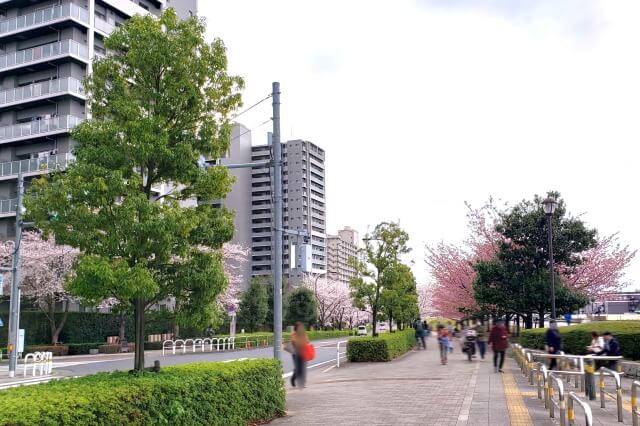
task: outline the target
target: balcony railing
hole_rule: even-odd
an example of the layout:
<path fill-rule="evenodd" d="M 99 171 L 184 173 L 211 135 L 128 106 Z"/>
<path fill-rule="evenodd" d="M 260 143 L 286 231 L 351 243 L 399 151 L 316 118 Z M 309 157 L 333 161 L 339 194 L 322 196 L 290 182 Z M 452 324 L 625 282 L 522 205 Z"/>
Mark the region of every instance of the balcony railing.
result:
<path fill-rule="evenodd" d="M 116 27 L 115 25 L 95 16 L 94 22 L 95 28 L 100 31 L 108 35 L 112 33 L 115 29 Z"/>
<path fill-rule="evenodd" d="M 64 169 L 74 160 L 74 156 L 70 153 L 63 154 L 46 156 L 48 157 L 21 160 L 8 162 L 0 163 L 0 177 L 4 178 L 7 177 L 16 176 L 20 173 L 25 174 L 45 173 L 54 170 Z"/>
<path fill-rule="evenodd" d="M 26 123 L 22 123 L 8 126 L 0 127 L 0 142 L 6 142 L 13 139 L 23 138 L 40 134 L 57 131 L 71 130 L 81 122 L 81 118 L 69 115 L 60 116 L 44 119 L 36 120 Z"/>
<path fill-rule="evenodd" d="M 62 18 L 74 18 L 84 23 L 89 23 L 89 15 L 88 10 L 72 3 L 68 3 L 61 5 L 56 5 L 34 11 L 34 12 L 0 21 L 0 36 L 14 32 L 44 25 L 52 21 L 58 20 Z"/>
<path fill-rule="evenodd" d="M 61 55 L 74 55 L 84 59 L 88 59 L 88 47 L 73 40 L 62 41 L 13 52 L 0 56 L 0 70 L 12 67 L 41 61 L 54 58 Z"/>
<path fill-rule="evenodd" d="M 70 92 L 79 95 L 84 95 L 84 90 L 81 81 L 70 77 L 65 78 L 50 80 L 12 89 L 5 90 L 0 92 L 0 106 L 17 102 L 25 101 L 47 95 L 53 95 L 61 93 Z"/>
<path fill-rule="evenodd" d="M 7 199 L 3 200 L 0 200 L 0 215 L 5 216 L 7 216 L 15 213 L 17 209 L 17 199 Z"/>

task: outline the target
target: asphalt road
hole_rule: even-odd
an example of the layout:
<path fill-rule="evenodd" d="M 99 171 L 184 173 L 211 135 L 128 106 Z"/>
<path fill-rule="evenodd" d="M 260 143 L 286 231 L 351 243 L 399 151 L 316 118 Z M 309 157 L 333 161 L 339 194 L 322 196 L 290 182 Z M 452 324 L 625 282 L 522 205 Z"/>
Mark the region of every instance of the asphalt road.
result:
<path fill-rule="evenodd" d="M 119 370 L 129 371 L 133 365 L 133 354 L 119 354 L 115 355 L 105 355 L 62 357 L 54 358 L 54 376 L 82 376 L 99 372 L 107 372 Z M 162 351 L 145 351 L 145 362 L 146 366 L 152 366 L 155 360 L 159 360 L 162 366 L 176 365 L 186 363 L 204 361 L 227 361 L 244 359 L 271 358 L 273 354 L 273 347 L 265 347 L 255 349 L 213 352 L 199 352 L 173 355 L 169 353 L 162 357 Z M 325 366 L 329 367 L 335 363 L 337 353 L 336 348 L 337 342 L 346 340 L 344 338 L 338 338 L 311 342 L 316 348 L 316 358 L 309 363 L 309 368 Z M 285 375 L 293 371 L 293 364 L 290 354 L 283 352 L 283 364 Z M 345 345 L 341 345 L 340 352 L 345 353 Z"/>

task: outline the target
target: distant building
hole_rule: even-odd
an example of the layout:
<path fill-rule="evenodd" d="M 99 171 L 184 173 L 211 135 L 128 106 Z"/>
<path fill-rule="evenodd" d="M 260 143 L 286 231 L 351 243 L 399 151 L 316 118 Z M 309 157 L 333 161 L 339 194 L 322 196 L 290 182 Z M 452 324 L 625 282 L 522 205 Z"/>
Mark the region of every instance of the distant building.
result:
<path fill-rule="evenodd" d="M 350 263 L 350 259 L 357 257 L 358 245 L 358 232 L 346 226 L 344 229 L 338 231 L 338 235 L 329 235 L 327 238 L 327 260 L 328 258 L 327 275 L 328 278 L 334 280 L 348 283 L 352 278 L 356 277 L 356 270 Z"/>
<path fill-rule="evenodd" d="M 283 225 L 285 229 L 304 232 L 309 236 L 283 235 L 283 275 L 293 284 L 300 282 L 306 273 L 301 270 L 306 247 L 310 249 L 309 258 L 311 263 L 309 273 L 326 275 L 327 267 L 326 242 L 326 218 L 324 150 L 311 142 L 300 140 L 292 140 L 282 144 L 283 166 L 282 178 L 283 198 Z M 232 169 L 231 173 L 237 178 L 233 190 L 227 199 L 223 201 L 226 207 L 236 212 L 234 242 L 251 248 L 250 275 L 255 276 L 268 276 L 272 275 L 273 259 L 273 178 L 269 167 L 254 167 L 250 169 Z M 263 162 L 271 159 L 272 147 L 268 144 L 251 146 L 251 133 L 244 126 L 237 124 L 234 129 L 229 156 L 220 160 L 220 164 Z M 292 246 L 295 246 L 296 259 L 290 260 Z"/>
<path fill-rule="evenodd" d="M 596 298 L 584 308 L 584 312 L 589 315 L 619 315 L 640 312 L 640 292 L 636 291 L 634 292 L 620 292 L 608 294 L 602 297 Z"/>
<path fill-rule="evenodd" d="M 179 17 L 186 18 L 197 13 L 197 0 L 70 0 L 66 1 L 22 0 L 1 0 L 0 6 L 0 238 L 13 237 L 17 202 L 17 179 L 19 170 L 24 174 L 27 186 L 32 178 L 54 169 L 64 169 L 73 158 L 74 143 L 69 133 L 87 117 L 85 92 L 81 80 L 91 71 L 93 61 L 106 55 L 104 40 L 118 26 L 134 15 L 160 15 L 165 8 L 174 6 Z"/>

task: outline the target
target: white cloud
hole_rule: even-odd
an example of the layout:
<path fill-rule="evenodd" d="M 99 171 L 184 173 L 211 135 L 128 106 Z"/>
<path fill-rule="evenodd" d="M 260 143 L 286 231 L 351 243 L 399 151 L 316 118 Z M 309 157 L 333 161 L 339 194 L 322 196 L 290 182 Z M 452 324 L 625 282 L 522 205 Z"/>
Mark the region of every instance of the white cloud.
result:
<path fill-rule="evenodd" d="M 269 93 L 272 81 L 281 81 L 283 106 L 283 138 L 297 137 L 313 141 L 327 150 L 327 189 L 329 230 L 348 225 L 363 231 L 381 220 L 400 219 L 411 235 L 418 277 L 427 279 L 422 261 L 422 244 L 444 240 L 460 241 L 466 234 L 464 200 L 479 204 L 491 195 L 514 202 L 553 188 L 563 193 L 573 214 L 586 212 L 585 220 L 606 234 L 620 231 L 621 239 L 639 248 L 637 172 L 640 101 L 640 65 L 635 46 L 640 30 L 636 23 L 640 5 L 632 2 L 589 2 L 589 18 L 597 31 L 589 32 L 589 43 L 575 42 L 586 37 L 566 15 L 567 9 L 552 9 L 558 2 L 545 2 L 542 11 L 519 11 L 515 20 L 508 14 L 484 10 L 476 5 L 452 7 L 409 1 L 316 1 L 228 1 L 200 2 L 212 36 L 221 37 L 228 45 L 231 71 L 246 77 L 245 101 L 249 105 Z M 267 102 L 242 117 L 250 128 L 271 116 Z M 636 261 L 629 278 L 638 283 L 640 271 Z M 253 133 L 254 142 L 266 136 L 265 127 Z"/>

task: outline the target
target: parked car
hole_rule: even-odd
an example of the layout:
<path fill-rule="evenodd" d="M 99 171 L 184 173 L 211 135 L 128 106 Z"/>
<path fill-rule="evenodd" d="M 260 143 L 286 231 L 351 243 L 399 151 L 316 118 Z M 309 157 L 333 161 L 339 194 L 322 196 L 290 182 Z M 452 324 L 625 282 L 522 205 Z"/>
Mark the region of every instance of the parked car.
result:
<path fill-rule="evenodd" d="M 364 325 L 359 325 L 357 329 L 357 335 L 360 336 L 367 336 L 368 334 L 367 327 Z"/>

